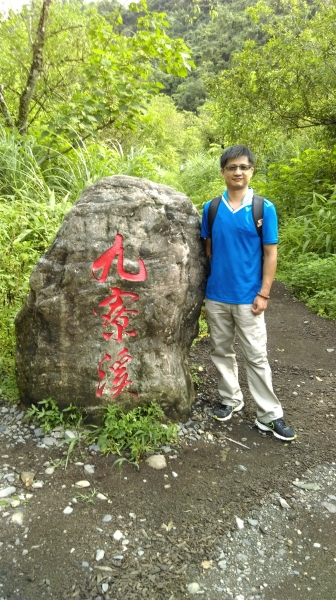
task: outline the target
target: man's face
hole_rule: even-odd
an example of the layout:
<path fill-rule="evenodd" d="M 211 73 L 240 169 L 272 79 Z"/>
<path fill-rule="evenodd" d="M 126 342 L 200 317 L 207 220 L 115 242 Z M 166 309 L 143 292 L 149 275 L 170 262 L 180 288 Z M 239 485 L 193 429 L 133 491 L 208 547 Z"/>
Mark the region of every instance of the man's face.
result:
<path fill-rule="evenodd" d="M 250 181 L 253 173 L 253 168 L 250 164 L 249 160 L 247 156 L 240 156 L 242 157 L 233 158 L 229 158 L 224 168 L 225 169 L 221 169 L 221 173 L 227 185 L 228 189 L 237 190 L 243 189 L 248 187 Z"/>

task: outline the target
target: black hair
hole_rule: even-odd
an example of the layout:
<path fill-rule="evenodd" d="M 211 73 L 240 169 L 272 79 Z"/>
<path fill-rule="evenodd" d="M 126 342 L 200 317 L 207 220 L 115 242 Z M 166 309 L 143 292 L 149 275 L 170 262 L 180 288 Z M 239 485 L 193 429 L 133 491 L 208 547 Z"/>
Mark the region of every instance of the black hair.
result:
<path fill-rule="evenodd" d="M 222 170 L 225 167 L 228 160 L 232 158 L 237 158 L 243 156 L 247 156 L 250 164 L 253 168 L 254 164 L 254 155 L 251 150 L 247 147 L 243 145 L 234 145 L 227 148 L 223 153 L 220 158 L 220 165 Z"/>

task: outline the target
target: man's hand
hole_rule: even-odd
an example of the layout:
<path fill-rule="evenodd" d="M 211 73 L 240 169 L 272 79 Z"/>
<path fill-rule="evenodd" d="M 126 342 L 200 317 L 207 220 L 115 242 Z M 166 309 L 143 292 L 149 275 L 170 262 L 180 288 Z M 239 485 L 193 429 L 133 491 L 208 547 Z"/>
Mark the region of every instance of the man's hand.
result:
<path fill-rule="evenodd" d="M 268 304 L 268 300 L 258 295 L 257 295 L 254 300 L 252 307 L 252 313 L 257 316 L 258 315 L 262 314 L 267 308 Z"/>

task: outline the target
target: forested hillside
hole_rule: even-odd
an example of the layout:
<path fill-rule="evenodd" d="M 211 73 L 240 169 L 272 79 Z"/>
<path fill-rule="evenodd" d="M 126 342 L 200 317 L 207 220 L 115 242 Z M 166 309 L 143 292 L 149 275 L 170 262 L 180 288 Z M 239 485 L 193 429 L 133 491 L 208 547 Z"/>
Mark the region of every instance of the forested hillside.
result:
<path fill-rule="evenodd" d="M 149 10 L 165 13 L 169 24 L 169 35 L 173 38 L 183 38 L 191 50 L 195 66 L 184 81 L 170 74 L 161 75 L 160 80 L 165 85 L 164 93 L 174 98 L 177 107 L 182 110 L 195 111 L 203 104 L 206 98 L 206 81 L 208 76 L 212 76 L 229 67 L 231 57 L 233 53 L 241 50 L 245 41 L 249 39 L 255 40 L 259 45 L 266 40 L 260 25 L 253 22 L 246 13 L 246 8 L 255 5 L 257 0 L 221 0 L 213 2 L 202 1 L 199 5 L 191 0 L 182 0 L 178 2 L 171 0 L 148 0 Z M 99 11 L 106 15 L 119 4 L 117 0 L 98 2 Z M 124 30 L 130 32 L 134 22 L 132 15 L 125 9 L 121 9 L 123 17 L 123 24 Z"/>
<path fill-rule="evenodd" d="M 148 0 L 122 9 L 115 0 L 82 5 L 80 1 L 41 0 L 0 18 L 0 245 L 2 260 L 0 268 L 0 300 L 3 312 L 0 325 L 1 395 L 14 399 L 16 392 L 13 365 L 15 346 L 13 322 L 28 289 L 29 276 L 35 263 L 50 244 L 64 216 L 86 186 L 106 175 L 125 173 L 166 183 L 188 194 L 200 211 L 204 202 L 223 190 L 217 161 L 223 146 L 235 143 L 250 144 L 257 157 L 254 189 L 275 202 L 280 219 L 280 253 L 279 276 L 320 315 L 336 319 L 336 262 L 335 258 L 336 182 L 336 55 L 336 8 L 334 2 L 288 0 L 193 2 L 189 0 Z"/>

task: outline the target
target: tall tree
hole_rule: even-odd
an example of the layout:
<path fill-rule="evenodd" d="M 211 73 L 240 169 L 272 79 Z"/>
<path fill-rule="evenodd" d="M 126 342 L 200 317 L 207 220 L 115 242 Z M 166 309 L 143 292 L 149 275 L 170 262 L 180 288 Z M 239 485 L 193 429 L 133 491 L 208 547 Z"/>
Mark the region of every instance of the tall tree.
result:
<path fill-rule="evenodd" d="M 276 12 L 260 0 L 255 8 L 249 11 L 252 18 L 257 21 L 261 18 L 266 20 L 263 30 L 268 37 L 267 43 L 261 47 L 252 41 L 246 42 L 243 51 L 234 56 L 232 68 L 213 78 L 209 85 L 210 94 L 216 105 L 217 111 L 227 138 L 249 141 L 257 136 L 267 135 L 270 129 L 306 129 L 327 128 L 335 140 L 336 134 L 336 6 L 334 2 L 320 0 L 309 4 L 300 0 L 281 0 L 278 8 L 282 13 Z"/>
<path fill-rule="evenodd" d="M 108 18 L 99 15 L 95 7 L 86 8 L 76 0 L 66 3 L 59 0 L 43 0 L 37 12 L 35 3 L 32 8 L 25 7 L 20 14 L 10 13 L 9 17 L 0 19 L 0 109 L 4 126 L 16 127 L 22 135 L 29 131 L 51 136 L 55 141 L 60 135 L 70 140 L 76 140 L 77 136 L 86 137 L 108 127 L 132 127 L 136 118 L 142 113 L 148 98 L 163 86 L 153 78 L 154 69 L 184 77 L 193 65 L 188 48 L 181 39 L 172 40 L 166 33 L 167 23 L 164 15 L 148 11 L 146 1 L 130 5 L 130 9 L 135 15 L 136 25 L 132 33 L 123 34 L 121 13 L 116 9 Z"/>

